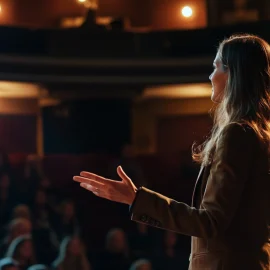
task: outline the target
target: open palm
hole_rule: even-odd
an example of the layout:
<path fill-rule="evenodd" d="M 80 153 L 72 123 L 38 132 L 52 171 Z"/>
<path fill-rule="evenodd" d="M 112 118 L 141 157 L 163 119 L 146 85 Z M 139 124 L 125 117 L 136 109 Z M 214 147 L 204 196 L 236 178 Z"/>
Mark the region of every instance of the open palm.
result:
<path fill-rule="evenodd" d="M 74 176 L 72 180 L 79 182 L 81 187 L 85 188 L 93 193 L 97 196 L 110 200 L 117 202 L 126 204 L 131 205 L 135 198 L 137 189 L 131 179 L 126 175 L 121 166 L 117 167 L 117 172 L 120 177 L 123 181 L 119 181 L 108 179 L 90 172 L 86 172 L 84 171 L 80 173 L 80 176 Z"/>

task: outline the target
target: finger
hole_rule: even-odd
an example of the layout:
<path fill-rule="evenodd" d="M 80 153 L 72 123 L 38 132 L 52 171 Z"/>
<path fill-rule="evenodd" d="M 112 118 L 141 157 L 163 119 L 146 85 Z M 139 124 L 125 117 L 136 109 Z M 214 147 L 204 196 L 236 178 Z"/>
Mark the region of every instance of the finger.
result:
<path fill-rule="evenodd" d="M 123 181 L 123 182 L 127 183 L 131 183 L 131 179 L 128 177 L 124 171 L 121 166 L 118 166 L 117 168 L 117 172 L 120 177 Z"/>
<path fill-rule="evenodd" d="M 106 180 L 105 178 L 100 176 L 93 173 L 88 172 L 84 171 L 83 170 L 80 174 L 80 176 L 91 179 L 101 182 L 107 181 Z"/>
<path fill-rule="evenodd" d="M 97 187 L 101 187 L 101 188 L 105 186 L 105 184 L 103 183 L 101 183 L 97 181 L 83 177 L 79 176 L 74 176 L 73 179 L 74 181 L 82 183 L 89 184 L 93 186 L 99 188 Z"/>
<path fill-rule="evenodd" d="M 80 186 L 85 189 L 92 192 L 95 195 L 99 197 L 100 197 L 104 198 L 109 199 L 109 194 L 108 194 L 102 190 L 97 189 L 93 187 L 90 185 L 83 183 L 81 183 Z"/>
<path fill-rule="evenodd" d="M 94 193 L 95 192 L 99 192 L 100 190 L 96 187 L 93 186 L 89 184 L 83 183 L 81 183 L 80 186 Z"/>

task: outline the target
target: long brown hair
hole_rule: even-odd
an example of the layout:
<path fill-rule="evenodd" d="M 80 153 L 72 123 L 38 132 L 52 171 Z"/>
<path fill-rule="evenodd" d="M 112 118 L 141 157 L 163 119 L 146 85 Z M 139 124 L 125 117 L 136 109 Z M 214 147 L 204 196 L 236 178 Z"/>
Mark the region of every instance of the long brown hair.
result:
<path fill-rule="evenodd" d="M 225 70 L 228 69 L 228 78 L 222 101 L 218 104 L 214 110 L 214 124 L 209 138 L 200 146 L 193 145 L 192 154 L 193 160 L 203 165 L 207 165 L 211 163 L 214 154 L 220 138 L 222 137 L 224 128 L 231 123 L 245 124 L 253 129 L 262 143 L 268 148 L 270 139 L 270 45 L 262 39 L 256 36 L 248 34 L 234 35 L 229 38 L 222 41 L 218 49 L 218 55 Z"/>
<path fill-rule="evenodd" d="M 92 268 L 91 267 L 86 256 L 82 243 L 79 237 L 75 236 L 66 236 L 62 241 L 60 245 L 59 254 L 57 258 L 52 264 L 53 269 L 57 269 L 63 270 L 61 269 L 67 270 L 72 269 L 89 270 Z M 70 245 L 71 245 L 73 240 L 79 240 L 81 249 L 78 255 L 71 254 L 69 250 Z"/>

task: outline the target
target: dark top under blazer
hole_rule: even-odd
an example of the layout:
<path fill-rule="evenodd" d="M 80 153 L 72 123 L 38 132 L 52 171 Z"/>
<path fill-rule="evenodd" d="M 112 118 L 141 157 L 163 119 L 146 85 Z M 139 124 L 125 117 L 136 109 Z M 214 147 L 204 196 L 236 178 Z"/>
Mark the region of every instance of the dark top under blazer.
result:
<path fill-rule="evenodd" d="M 202 166 L 194 189 L 191 207 L 143 187 L 139 189 L 131 208 L 131 219 L 138 222 L 142 222 L 153 226 L 187 235 L 192 236 L 192 245 L 189 270 L 240 270 L 270 270 L 270 191 L 269 156 L 267 147 L 264 147 L 253 130 L 249 127 L 237 124 L 230 124 L 225 129 L 221 140 L 218 144 L 215 156 L 211 165 L 204 167 Z"/>

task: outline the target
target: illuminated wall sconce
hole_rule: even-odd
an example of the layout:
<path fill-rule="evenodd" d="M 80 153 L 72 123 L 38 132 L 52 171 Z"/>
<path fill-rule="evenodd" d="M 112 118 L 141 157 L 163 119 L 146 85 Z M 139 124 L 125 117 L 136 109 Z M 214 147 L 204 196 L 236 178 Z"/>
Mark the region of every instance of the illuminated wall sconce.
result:
<path fill-rule="evenodd" d="M 193 9 L 189 6 L 184 6 L 181 11 L 182 16 L 186 18 L 190 18 L 193 14 Z"/>
<path fill-rule="evenodd" d="M 77 0 L 79 4 L 82 4 L 87 8 L 95 10 L 98 8 L 98 0 Z"/>

